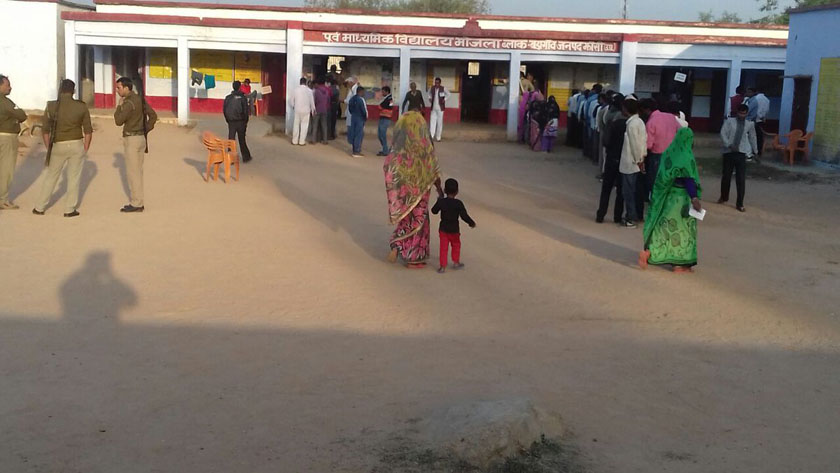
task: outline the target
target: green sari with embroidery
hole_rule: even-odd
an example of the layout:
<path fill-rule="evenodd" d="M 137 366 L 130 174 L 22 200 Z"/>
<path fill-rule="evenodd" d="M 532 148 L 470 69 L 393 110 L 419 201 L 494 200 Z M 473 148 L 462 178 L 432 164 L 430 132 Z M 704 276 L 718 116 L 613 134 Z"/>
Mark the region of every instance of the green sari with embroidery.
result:
<path fill-rule="evenodd" d="M 698 199 L 701 191 L 696 162 L 692 152 L 693 140 L 693 132 L 688 128 L 681 128 L 668 148 L 662 155 L 651 197 L 651 202 L 644 224 L 644 248 L 650 251 L 649 264 L 669 264 L 681 266 L 693 266 L 697 264 L 697 220 L 688 214 L 692 202 L 683 184 L 683 178 L 693 179 L 696 184 Z"/>

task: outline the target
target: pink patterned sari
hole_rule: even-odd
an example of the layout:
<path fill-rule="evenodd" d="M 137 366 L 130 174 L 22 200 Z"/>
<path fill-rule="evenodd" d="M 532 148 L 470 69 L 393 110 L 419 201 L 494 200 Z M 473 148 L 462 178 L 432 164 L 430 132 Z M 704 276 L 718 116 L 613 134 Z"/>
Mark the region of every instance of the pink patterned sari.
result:
<path fill-rule="evenodd" d="M 391 237 L 390 246 L 408 264 L 422 264 L 428 258 L 430 237 L 429 210 L 428 205 L 431 187 L 439 176 L 439 168 L 433 144 L 424 118 L 419 112 L 411 111 L 401 116 L 394 128 L 393 145 L 384 165 L 386 191 L 388 199 L 390 221 L 397 226 Z"/>

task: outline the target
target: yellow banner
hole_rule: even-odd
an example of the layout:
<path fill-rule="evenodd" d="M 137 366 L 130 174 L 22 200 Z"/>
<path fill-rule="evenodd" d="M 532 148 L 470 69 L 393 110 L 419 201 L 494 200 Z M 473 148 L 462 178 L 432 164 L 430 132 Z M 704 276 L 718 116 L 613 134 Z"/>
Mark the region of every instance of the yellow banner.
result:
<path fill-rule="evenodd" d="M 149 60 L 149 77 L 160 79 L 172 79 L 177 77 L 177 51 L 173 49 L 151 49 Z"/>
<path fill-rule="evenodd" d="M 560 108 L 560 110 L 565 111 L 568 109 L 567 103 L 569 98 L 571 95 L 571 89 L 567 88 L 558 88 L 548 87 L 548 93 L 546 99 L 549 97 L 554 96 Z"/>
<path fill-rule="evenodd" d="M 261 71 L 262 73 L 261 57 L 261 53 L 251 53 L 239 52 L 234 55 L 234 75 L 235 79 L 243 83 L 245 79 L 249 79 L 253 83 L 261 83 Z"/>
<path fill-rule="evenodd" d="M 216 82 L 233 82 L 233 77 L 234 55 L 230 52 L 221 51 L 199 50 L 191 50 L 191 69 L 198 71 L 206 75 L 214 75 Z"/>

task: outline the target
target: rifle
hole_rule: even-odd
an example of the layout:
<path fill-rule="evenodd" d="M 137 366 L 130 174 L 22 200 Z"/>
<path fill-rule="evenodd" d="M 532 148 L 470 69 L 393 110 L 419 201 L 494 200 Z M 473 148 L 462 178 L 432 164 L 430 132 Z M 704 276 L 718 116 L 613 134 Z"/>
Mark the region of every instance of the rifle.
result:
<path fill-rule="evenodd" d="M 145 145 L 145 153 L 149 154 L 148 140 L 147 117 L 146 109 L 145 90 L 144 84 L 141 75 L 143 73 L 142 68 L 138 70 L 137 80 L 138 90 L 141 101 L 141 108 L 143 128 L 143 133 Z"/>
<path fill-rule="evenodd" d="M 55 141 L 56 137 L 58 118 L 58 116 L 60 105 L 61 85 L 64 79 L 63 78 L 59 80 L 57 91 L 56 105 L 51 122 L 51 126 L 50 139 L 48 144 L 46 157 L 45 160 L 45 166 L 48 167 L 50 163 L 51 159 L 51 155 Z"/>

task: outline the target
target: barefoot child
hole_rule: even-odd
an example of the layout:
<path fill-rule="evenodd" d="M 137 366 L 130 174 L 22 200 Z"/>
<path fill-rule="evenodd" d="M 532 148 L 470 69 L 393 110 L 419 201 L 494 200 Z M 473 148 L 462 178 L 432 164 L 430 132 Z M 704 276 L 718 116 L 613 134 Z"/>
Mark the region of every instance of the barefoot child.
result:
<path fill-rule="evenodd" d="M 439 197 L 432 209 L 433 214 L 441 213 L 441 220 L 439 228 L 440 244 L 440 264 L 439 273 L 444 273 L 447 265 L 448 247 L 452 244 L 452 252 L 453 268 L 459 269 L 465 266 L 460 261 L 460 250 L 461 246 L 460 239 L 459 218 L 464 220 L 471 228 L 475 228 L 476 224 L 469 216 L 462 201 L 455 198 L 458 193 L 458 181 L 450 178 L 445 181 L 444 187 L 445 197 L 438 186 Z"/>

